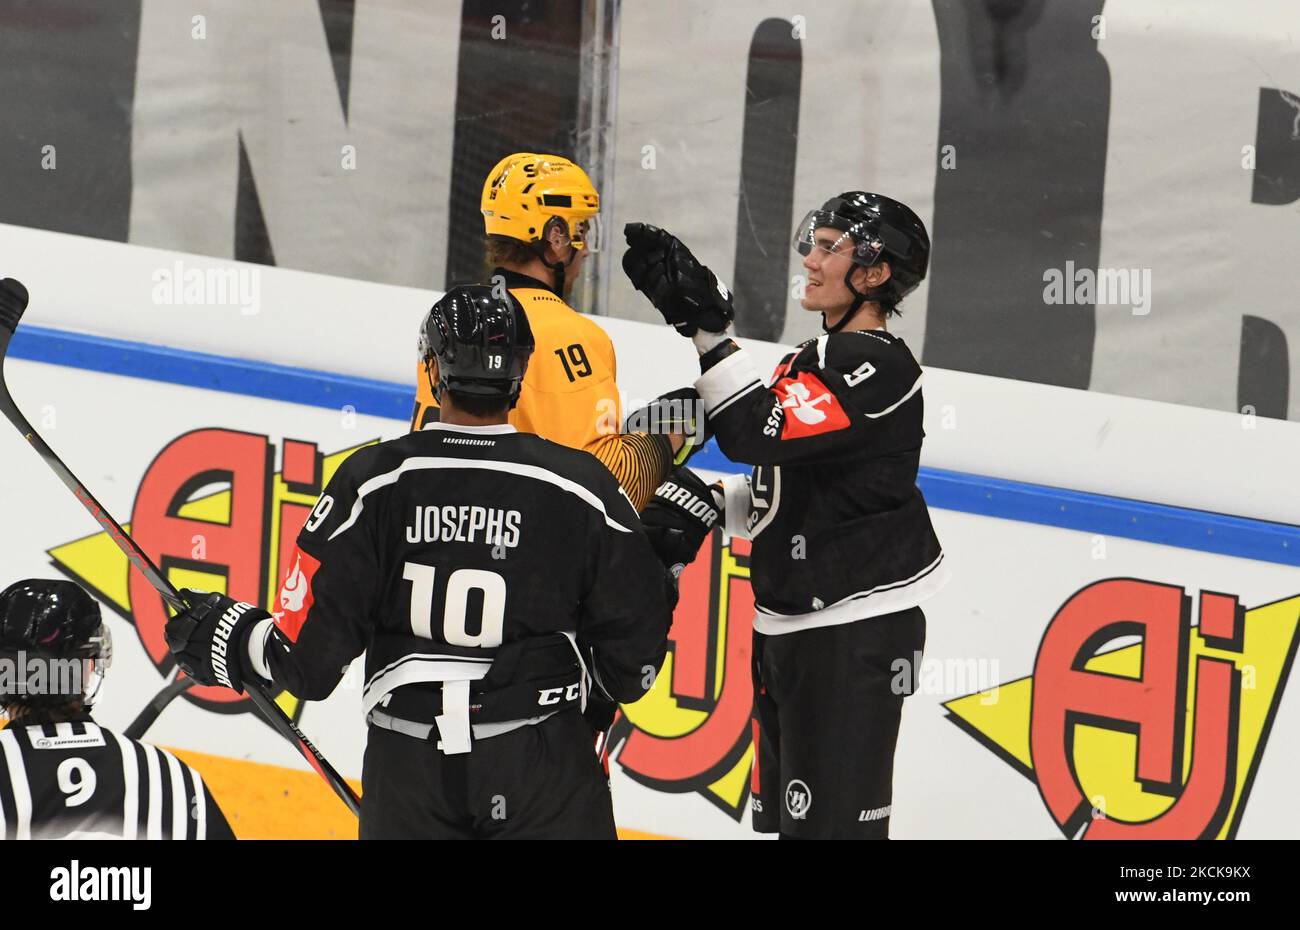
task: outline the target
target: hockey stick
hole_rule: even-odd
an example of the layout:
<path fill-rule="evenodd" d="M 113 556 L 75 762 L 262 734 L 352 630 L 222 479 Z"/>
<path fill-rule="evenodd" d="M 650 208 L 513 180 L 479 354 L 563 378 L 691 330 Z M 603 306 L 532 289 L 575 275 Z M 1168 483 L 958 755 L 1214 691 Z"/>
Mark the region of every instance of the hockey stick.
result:
<path fill-rule="evenodd" d="M 193 686 L 194 680 L 180 673 L 179 667 L 174 667 L 172 672 L 163 688 L 146 705 L 123 733 L 128 739 L 140 740 L 167 706 L 179 695 Z"/>
<path fill-rule="evenodd" d="M 28 304 L 28 292 L 21 283 L 11 278 L 0 279 L 0 410 L 124 553 L 132 565 L 139 570 L 169 605 L 180 612 L 188 607 L 179 593 L 135 542 L 105 510 L 37 433 L 15 404 L 5 381 L 3 369 L 11 339 Z M 347 783 L 292 721 L 279 708 L 264 688 L 250 681 L 246 686 L 248 696 L 270 725 L 292 743 L 355 815 L 359 815 L 359 799 Z"/>

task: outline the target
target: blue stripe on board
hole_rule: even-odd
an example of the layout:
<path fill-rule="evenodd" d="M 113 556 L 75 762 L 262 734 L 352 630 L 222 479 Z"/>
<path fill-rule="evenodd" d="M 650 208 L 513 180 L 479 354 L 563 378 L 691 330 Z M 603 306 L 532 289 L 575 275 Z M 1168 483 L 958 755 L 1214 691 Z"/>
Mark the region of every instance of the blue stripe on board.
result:
<path fill-rule="evenodd" d="M 22 325 L 13 337 L 8 355 L 17 358 L 261 398 L 340 410 L 350 406 L 357 413 L 407 421 L 411 419 L 415 387 L 399 384 L 249 360 L 33 326 Z"/>
<path fill-rule="evenodd" d="M 1138 540 L 1211 553 L 1296 566 L 1300 564 L 1300 527 L 938 469 L 922 468 L 918 483 L 931 507 Z M 412 414 L 413 386 L 32 326 L 22 326 L 13 338 L 9 355 L 22 359 L 336 410 L 349 406 L 359 413 L 406 422 Z M 712 442 L 691 461 L 694 467 L 732 474 L 746 469 L 728 460 Z"/>

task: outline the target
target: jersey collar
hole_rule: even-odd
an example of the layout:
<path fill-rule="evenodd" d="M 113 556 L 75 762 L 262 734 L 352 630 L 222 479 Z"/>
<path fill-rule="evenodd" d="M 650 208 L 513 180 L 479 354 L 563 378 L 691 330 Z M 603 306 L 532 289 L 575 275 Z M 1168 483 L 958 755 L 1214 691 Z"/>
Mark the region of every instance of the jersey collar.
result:
<path fill-rule="evenodd" d="M 94 723 L 89 708 L 84 708 L 76 712 L 54 714 L 48 711 L 39 709 L 8 722 L 7 728 L 16 728 L 20 727 L 56 725 L 60 723 Z"/>
<path fill-rule="evenodd" d="M 498 424 L 478 426 L 451 424 L 440 421 L 435 421 L 425 425 L 421 430 L 438 430 L 483 435 L 498 435 L 509 434 L 517 432 L 516 428 L 510 424 Z"/>
<path fill-rule="evenodd" d="M 506 284 L 507 289 L 540 289 L 554 294 L 553 286 L 533 277 L 497 266 L 492 273 L 492 277 L 501 276 Z"/>

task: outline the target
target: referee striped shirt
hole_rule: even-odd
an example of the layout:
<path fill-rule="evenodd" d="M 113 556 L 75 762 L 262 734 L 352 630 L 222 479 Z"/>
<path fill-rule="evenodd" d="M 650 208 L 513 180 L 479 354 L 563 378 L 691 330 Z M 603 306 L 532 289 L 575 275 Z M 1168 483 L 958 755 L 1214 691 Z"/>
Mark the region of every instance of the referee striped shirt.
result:
<path fill-rule="evenodd" d="M 205 786 L 199 773 L 165 750 L 118 735 L 95 724 L 86 713 L 67 721 L 25 724 L 19 721 L 0 731 L 0 839 L 116 838 L 127 839 L 234 839 L 233 831 Z"/>

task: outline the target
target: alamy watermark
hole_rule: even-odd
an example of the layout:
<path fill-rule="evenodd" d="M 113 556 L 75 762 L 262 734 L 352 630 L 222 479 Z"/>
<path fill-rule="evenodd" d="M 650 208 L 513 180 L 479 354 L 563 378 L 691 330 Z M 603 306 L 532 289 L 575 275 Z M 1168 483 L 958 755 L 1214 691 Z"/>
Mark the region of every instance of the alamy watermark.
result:
<path fill-rule="evenodd" d="M 997 704 L 1000 696 L 999 660 L 977 658 L 955 659 L 924 659 L 921 651 L 915 651 L 911 658 L 902 657 L 892 660 L 890 668 L 893 675 L 890 686 L 893 693 L 902 695 L 923 694 L 939 696 L 965 695 L 978 693 L 981 705 Z"/>
<path fill-rule="evenodd" d="M 1048 268 L 1043 272 L 1043 299 L 1045 304 L 1052 305 L 1125 306 L 1130 307 L 1134 316 L 1144 316 L 1150 314 L 1152 272 L 1150 268 L 1103 268 L 1095 270 L 1089 267 L 1076 268 L 1074 261 L 1066 261 L 1064 269 Z"/>
<path fill-rule="evenodd" d="M 0 656 L 0 699 L 29 696 L 58 696 L 77 697 L 84 694 L 84 683 L 90 678 L 93 667 L 93 659 L 55 658 L 28 653 L 22 650 Z"/>
<path fill-rule="evenodd" d="M 72 859 L 67 867 L 56 867 L 50 873 L 50 900 L 58 902 L 128 902 L 135 911 L 149 910 L 151 906 L 152 868 L 148 866 L 116 867 L 82 866 L 79 860 Z"/>
<path fill-rule="evenodd" d="M 687 438 L 695 439 L 703 433 L 706 420 L 706 411 L 703 401 L 697 398 L 662 398 L 652 401 L 644 401 L 636 399 L 622 399 L 621 409 L 633 409 L 625 425 L 619 424 L 618 413 L 620 402 L 607 398 L 596 402 L 596 424 L 598 435 L 609 435 L 621 433 L 645 433 L 665 435 L 682 432 Z"/>
<path fill-rule="evenodd" d="M 152 275 L 152 300 L 155 305 L 174 306 L 238 307 L 242 315 L 254 316 L 260 313 L 260 269 L 243 267 L 188 267 L 182 260 L 177 260 L 168 268 L 157 268 Z"/>

